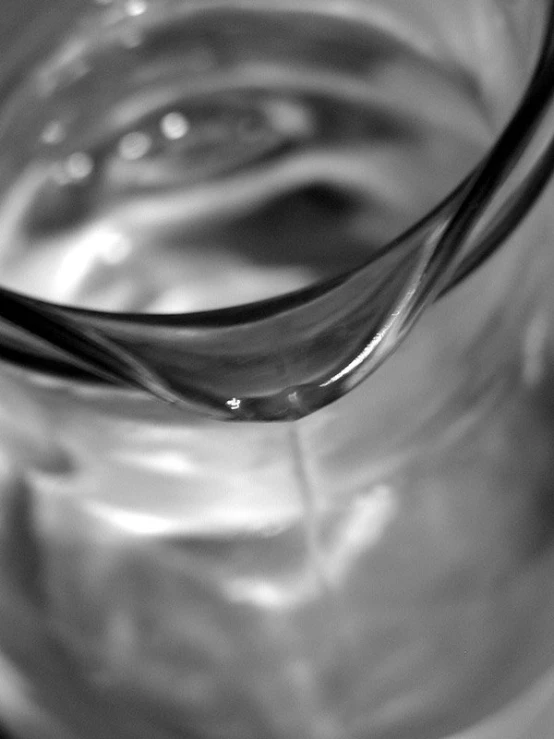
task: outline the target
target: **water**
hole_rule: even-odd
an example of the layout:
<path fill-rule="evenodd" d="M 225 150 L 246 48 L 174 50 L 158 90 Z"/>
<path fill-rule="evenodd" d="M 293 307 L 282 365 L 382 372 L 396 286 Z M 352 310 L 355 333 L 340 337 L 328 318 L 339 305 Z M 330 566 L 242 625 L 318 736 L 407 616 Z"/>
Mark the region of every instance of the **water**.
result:
<path fill-rule="evenodd" d="M 461 60 L 424 55 L 414 39 L 398 38 L 393 30 L 374 25 L 366 3 L 353 4 L 349 13 L 290 10 L 278 12 L 259 2 L 256 9 L 201 8 L 167 24 L 147 6 L 117 6 L 102 44 L 90 30 L 67 41 L 7 103 L 0 122 L 18 177 L 4 181 L 0 201 L 2 285 L 54 301 L 106 310 L 149 312 L 185 312 L 247 302 L 288 291 L 356 266 L 433 206 L 476 164 L 494 134 L 495 111 L 487 99 L 477 70 L 462 66 Z"/>
<path fill-rule="evenodd" d="M 0 643 L 38 717 L 56 716 L 71 739 L 217 739 L 437 739 L 493 713 L 534 681 L 551 663 L 553 597 L 551 540 L 554 527 L 543 481 L 551 479 L 552 392 L 544 373 L 534 371 L 529 398 L 514 379 L 513 400 L 495 416 L 487 398 L 476 411 L 464 395 L 450 411 L 457 420 L 449 435 L 417 435 L 425 454 L 391 453 L 382 440 L 406 406 L 409 418 L 425 419 L 443 390 L 440 377 L 422 371 L 408 384 L 396 364 L 371 398 L 362 389 L 299 425 L 231 426 L 170 415 L 147 400 L 40 387 L 5 377 L 0 437 L 7 459 L 2 475 Z M 0 113 L 0 259 L 2 285 L 62 303 L 116 311 L 165 312 L 201 310 L 275 295 L 352 268 L 426 212 L 475 165 L 515 103 L 510 80 L 522 74 L 510 49 L 510 31 L 493 3 L 446 1 L 427 18 L 415 0 L 405 22 L 390 3 L 284 3 L 275 11 L 269 3 L 167 3 L 101 2 L 96 17 L 80 25 L 13 92 Z M 430 343 L 410 355 L 414 365 L 455 332 L 439 321 Z M 533 346 L 535 370 L 543 355 L 540 321 Z M 448 343 L 460 367 L 466 353 Z M 54 722 L 52 737 L 64 733 Z"/>

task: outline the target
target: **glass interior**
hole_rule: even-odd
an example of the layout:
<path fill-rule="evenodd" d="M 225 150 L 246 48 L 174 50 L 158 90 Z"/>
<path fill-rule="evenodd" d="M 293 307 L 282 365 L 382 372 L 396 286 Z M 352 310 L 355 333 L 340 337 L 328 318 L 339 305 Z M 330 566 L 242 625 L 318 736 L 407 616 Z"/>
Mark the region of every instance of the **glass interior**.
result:
<path fill-rule="evenodd" d="M 229 2 L 67 2 L 51 3 L 25 39 L 15 33 L 26 3 L 14 7 L 6 63 L 0 70 L 5 105 L 0 116 L 0 227 L 6 276 L 20 292 L 64 291 L 70 302 L 149 299 L 158 285 L 189 274 L 191 253 L 170 240 L 191 245 L 191 192 L 201 192 L 196 235 L 211 264 L 197 267 L 191 289 L 209 277 L 218 287 L 190 299 L 243 301 L 251 288 L 281 291 L 287 279 L 306 278 L 312 287 L 273 300 L 195 314 L 130 314 L 55 307 L 2 292 L 0 400 L 0 684 L 0 712 L 24 739 L 437 739 L 454 736 L 475 739 L 551 739 L 554 650 L 553 392 L 552 186 L 517 229 L 548 174 L 551 121 L 526 129 L 550 94 L 549 38 L 522 115 L 508 126 L 536 66 L 550 3 L 482 0 L 328 2 L 240 2 L 239 49 L 234 48 Z M 395 275 L 446 224 L 466 255 L 485 242 L 489 258 L 427 309 L 397 348 L 366 381 L 355 384 L 344 368 L 358 358 L 407 284 Z M 236 82 L 239 70 L 249 75 L 249 95 L 225 95 L 206 108 L 206 81 Z M 173 69 L 181 32 L 197 36 L 203 36 L 165 88 L 155 76 Z M 172 407 L 127 387 L 140 385 L 185 399 Z M 437 210 L 382 253 L 378 249 L 442 199 Z M 380 256 L 360 271 L 343 275 L 370 249 Z M 482 154 L 504 129 L 503 146 L 483 164 Z M 123 266 L 128 266 L 141 289 L 124 291 Z M 297 223 L 311 253 L 290 244 Z M 337 372 L 339 391 L 316 396 Z M 221 223 L 229 224 L 230 242 L 217 246 Z M 467 222 L 469 194 L 481 217 Z M 153 259 L 156 233 L 167 261 Z M 343 33 L 357 40 L 356 53 L 348 54 Z M 333 150 L 332 164 L 321 155 L 322 140 Z M 293 177 L 295 157 L 311 165 Z M 172 43 L 155 43 L 158 24 Z M 367 63 L 376 86 L 365 89 Z M 240 424 L 219 423 L 242 412 Z M 238 216 L 247 202 L 252 222 Z M 478 176 L 459 182 L 478 163 Z M 359 173 L 375 177 L 374 191 Z"/>
<path fill-rule="evenodd" d="M 3 176 L 0 185 L 0 261 L 3 287 L 53 306 L 2 295 L 4 310 L 26 334 L 4 327 L 3 355 L 13 360 L 22 355 L 45 371 L 83 373 L 144 388 L 161 397 L 228 418 L 278 418 L 305 413 L 333 400 L 360 380 L 348 368 L 366 361 L 358 360 L 395 311 L 403 318 L 402 300 L 424 268 L 414 247 L 434 238 L 437 222 L 395 242 L 475 171 L 514 113 L 532 73 L 545 29 L 547 3 L 515 4 L 478 0 L 461 6 L 452 0 L 431 14 L 426 3 L 374 2 L 275 4 L 261 0 L 249 4 L 160 2 L 103 2 L 74 8 L 79 21 L 55 25 L 52 14 L 67 12 L 63 4 L 48 12 L 44 33 L 36 22 L 37 53 L 26 54 L 24 78 L 17 59 L 6 70 L 0 125 Z M 312 295 L 370 263 L 364 276 L 314 307 Z M 314 320 L 321 326 L 315 341 L 305 331 Z M 452 194 L 451 212 L 463 204 Z M 284 302 L 270 300 L 285 293 Z"/>
<path fill-rule="evenodd" d="M 347 12 L 330 12 L 325 2 L 278 7 L 258 1 L 233 9 L 233 3 L 218 3 L 207 9 L 157 3 L 128 7 L 71 31 L 3 102 L 2 122 L 4 161 L 0 219 L 3 225 L 0 254 L 3 286 L 48 301 L 97 310 L 136 313 L 191 313 L 272 297 L 352 270 L 422 217 L 471 172 L 495 140 L 523 89 L 521 61 L 515 54 L 509 19 L 471 5 L 433 20 L 417 12 L 421 27 L 408 36 L 391 3 L 384 22 L 366 2 L 352 3 Z M 438 26 L 433 49 L 426 48 L 426 36 Z"/>

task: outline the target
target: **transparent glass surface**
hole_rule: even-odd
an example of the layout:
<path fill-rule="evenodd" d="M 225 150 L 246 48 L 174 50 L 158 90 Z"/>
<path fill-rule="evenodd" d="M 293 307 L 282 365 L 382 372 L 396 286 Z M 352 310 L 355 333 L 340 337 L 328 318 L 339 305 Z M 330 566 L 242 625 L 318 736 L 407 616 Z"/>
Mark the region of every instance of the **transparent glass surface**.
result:
<path fill-rule="evenodd" d="M 126 0 L 10 3 L 0 24 L 0 357 L 0 718 L 22 739 L 440 739 L 550 739 L 554 717 L 553 297 L 552 217 L 552 3 L 520 0 L 295 0 Z"/>

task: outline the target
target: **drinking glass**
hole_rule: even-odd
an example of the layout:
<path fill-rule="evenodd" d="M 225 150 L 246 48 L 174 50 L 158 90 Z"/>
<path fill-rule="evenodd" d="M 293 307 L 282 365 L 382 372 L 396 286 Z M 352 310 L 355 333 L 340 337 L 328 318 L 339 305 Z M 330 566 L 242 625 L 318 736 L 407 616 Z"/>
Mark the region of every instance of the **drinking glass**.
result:
<path fill-rule="evenodd" d="M 21 739 L 546 739 L 554 722 L 554 364 L 552 219 L 554 2 L 547 0 L 23 0 L 3 0 L 0 40 L 0 719 Z"/>

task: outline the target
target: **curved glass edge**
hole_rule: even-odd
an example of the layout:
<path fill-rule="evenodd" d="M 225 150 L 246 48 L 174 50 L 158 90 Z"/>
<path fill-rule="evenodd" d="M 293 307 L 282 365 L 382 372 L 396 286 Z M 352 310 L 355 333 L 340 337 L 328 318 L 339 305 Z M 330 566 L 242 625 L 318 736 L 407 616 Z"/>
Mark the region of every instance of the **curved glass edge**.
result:
<path fill-rule="evenodd" d="M 554 167 L 554 134 L 547 120 L 554 96 L 554 2 L 550 2 L 543 46 L 530 83 L 520 105 L 497 142 L 479 167 L 435 210 L 372 258 L 364 267 L 342 277 L 281 297 L 245 306 L 201 313 L 169 316 L 103 313 L 50 304 L 0 289 L 0 359 L 33 370 L 78 381 L 111 383 L 138 389 L 164 401 L 224 420 L 287 420 L 302 417 L 330 403 L 360 383 L 396 349 L 428 305 L 455 286 L 492 255 L 527 214 L 549 180 Z M 540 143 L 531 161 L 525 155 Z"/>

